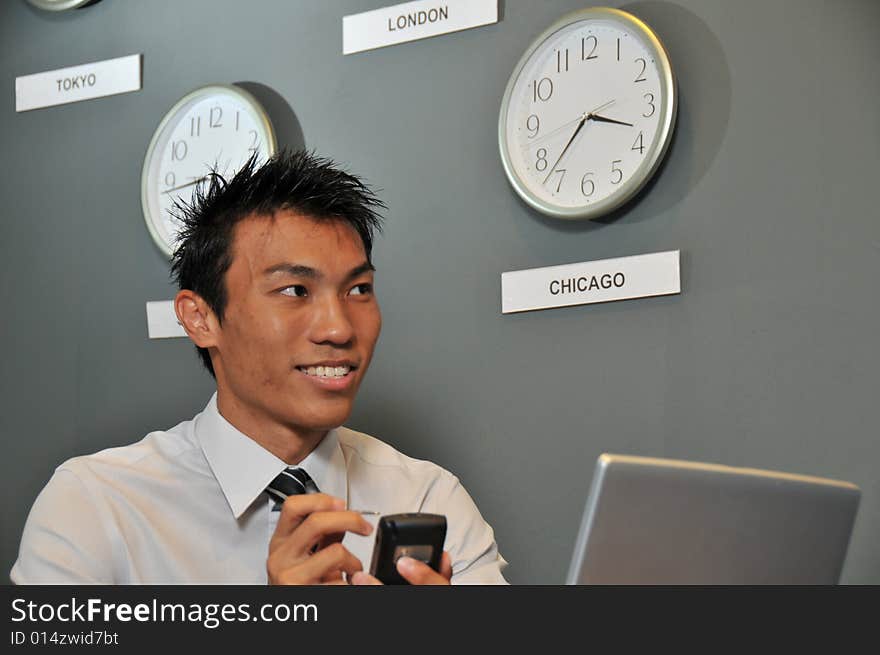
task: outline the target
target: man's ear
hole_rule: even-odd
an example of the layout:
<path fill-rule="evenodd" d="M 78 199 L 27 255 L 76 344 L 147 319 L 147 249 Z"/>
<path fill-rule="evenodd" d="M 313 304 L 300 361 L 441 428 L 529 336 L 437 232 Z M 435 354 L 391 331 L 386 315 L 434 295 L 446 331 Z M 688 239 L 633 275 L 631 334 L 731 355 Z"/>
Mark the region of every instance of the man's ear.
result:
<path fill-rule="evenodd" d="M 190 290 L 185 289 L 178 292 L 174 300 L 174 308 L 179 322 L 195 345 L 202 348 L 207 348 L 217 345 L 220 327 L 215 314 L 201 296 Z"/>

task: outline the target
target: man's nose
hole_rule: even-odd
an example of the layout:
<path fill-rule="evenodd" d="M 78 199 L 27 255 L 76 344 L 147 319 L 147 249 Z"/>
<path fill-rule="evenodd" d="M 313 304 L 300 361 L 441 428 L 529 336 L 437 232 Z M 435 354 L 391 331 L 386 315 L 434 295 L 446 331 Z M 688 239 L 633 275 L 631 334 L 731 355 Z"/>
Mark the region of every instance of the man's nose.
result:
<path fill-rule="evenodd" d="M 353 339 L 354 329 L 345 308 L 344 301 L 336 297 L 323 299 L 316 304 L 316 311 L 311 332 L 311 340 L 316 343 L 331 343 L 335 345 L 343 345 L 348 343 Z"/>

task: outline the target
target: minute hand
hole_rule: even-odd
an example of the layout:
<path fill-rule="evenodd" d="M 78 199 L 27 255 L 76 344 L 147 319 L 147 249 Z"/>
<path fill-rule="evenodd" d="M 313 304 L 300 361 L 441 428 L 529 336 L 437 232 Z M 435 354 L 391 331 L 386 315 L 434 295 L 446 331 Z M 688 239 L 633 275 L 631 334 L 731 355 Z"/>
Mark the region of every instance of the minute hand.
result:
<path fill-rule="evenodd" d="M 562 159 L 573 142 L 585 124 L 588 116 L 583 116 L 580 121 L 577 127 L 554 164 L 550 169 L 550 172 L 543 182 L 544 185 L 553 174 L 558 164 Z"/>
<path fill-rule="evenodd" d="M 192 186 L 210 177 L 211 176 L 207 175 L 202 177 L 195 179 L 191 182 L 170 188 L 162 192 L 163 194 L 167 194 L 177 190 Z"/>
<path fill-rule="evenodd" d="M 591 114 L 587 116 L 587 120 L 593 120 L 598 122 L 602 122 L 623 125 L 632 127 L 634 125 L 631 123 L 625 122 L 605 117 L 595 114 Z"/>

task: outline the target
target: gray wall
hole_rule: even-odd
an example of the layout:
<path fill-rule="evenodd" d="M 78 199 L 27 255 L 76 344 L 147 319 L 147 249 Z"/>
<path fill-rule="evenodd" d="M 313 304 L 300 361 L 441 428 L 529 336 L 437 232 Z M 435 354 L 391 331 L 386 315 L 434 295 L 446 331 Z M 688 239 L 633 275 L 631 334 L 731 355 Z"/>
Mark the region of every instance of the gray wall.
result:
<path fill-rule="evenodd" d="M 267 85 L 287 100 L 307 145 L 342 162 L 381 188 L 391 210 L 375 254 L 385 328 L 374 365 L 349 425 L 384 438 L 411 455 L 432 459 L 458 473 L 491 523 L 515 583 L 559 583 L 565 575 L 595 458 L 604 451 L 686 458 L 848 479 L 862 487 L 863 497 L 843 581 L 880 584 L 880 443 L 877 426 L 880 315 L 875 284 L 880 270 L 880 226 L 877 207 L 880 3 L 870 0 L 613 2 L 649 21 L 665 41 L 679 75 L 681 100 L 676 139 L 655 185 L 614 220 L 572 225 L 545 220 L 518 201 L 502 173 L 495 130 L 501 94 L 514 65 L 532 39 L 559 16 L 584 4 L 578 0 L 508 0 L 496 25 L 348 57 L 341 56 L 341 16 L 390 4 L 384 0 L 224 2 L 213 0 L 108 0 L 61 17 L 38 11 L 18 0 L 0 6 L 0 194 L 4 207 L 0 224 L 0 429 L 3 441 L 0 569 L 9 570 L 29 506 L 55 466 L 68 457 L 130 442 L 196 414 L 213 391 L 187 340 L 147 340 L 144 302 L 173 297 L 166 264 L 145 229 L 138 197 L 144 149 L 164 112 L 185 92 L 210 82 L 252 81 Z M 683 250 L 681 296 L 501 316 L 500 272 L 669 249 Z M 20 114 L 14 113 L 14 76 L 129 54 L 144 53 L 144 86 L 141 92 Z"/>

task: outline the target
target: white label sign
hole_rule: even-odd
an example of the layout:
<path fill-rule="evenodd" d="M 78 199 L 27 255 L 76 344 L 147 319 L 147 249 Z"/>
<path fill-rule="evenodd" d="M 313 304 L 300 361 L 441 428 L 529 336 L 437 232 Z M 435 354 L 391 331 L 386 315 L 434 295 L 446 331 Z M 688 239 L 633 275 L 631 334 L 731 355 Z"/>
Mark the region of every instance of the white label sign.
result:
<path fill-rule="evenodd" d="M 547 267 L 502 273 L 502 314 L 560 307 L 674 294 L 680 293 L 680 250 L 658 253 Z"/>
<path fill-rule="evenodd" d="M 343 17 L 343 54 L 345 55 L 462 30 L 498 22 L 498 0 L 417 0 L 380 9 Z"/>
<path fill-rule="evenodd" d="M 139 90 L 142 84 L 141 67 L 141 54 L 136 54 L 123 57 L 24 76 L 16 77 L 16 112 L 20 112 Z"/>
<path fill-rule="evenodd" d="M 146 309 L 149 339 L 181 337 L 188 337 L 183 328 L 178 322 L 177 318 L 173 305 L 173 301 L 170 300 L 166 301 L 151 301 L 146 303 Z"/>

